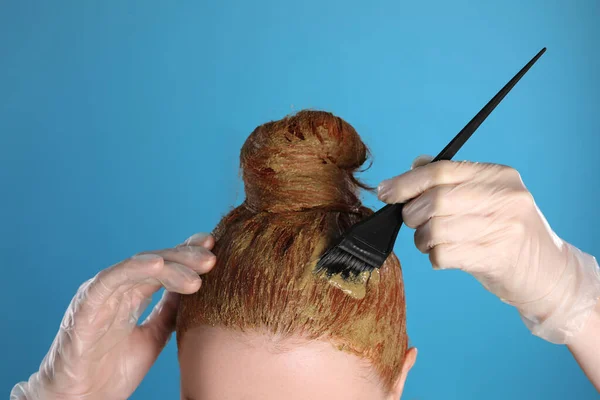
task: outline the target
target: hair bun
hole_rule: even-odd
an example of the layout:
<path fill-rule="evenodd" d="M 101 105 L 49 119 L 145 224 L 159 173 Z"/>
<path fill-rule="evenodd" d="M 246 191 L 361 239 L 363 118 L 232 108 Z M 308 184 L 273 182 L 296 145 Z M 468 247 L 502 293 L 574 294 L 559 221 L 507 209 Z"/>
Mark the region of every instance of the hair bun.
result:
<path fill-rule="evenodd" d="M 368 151 L 358 134 L 350 124 L 328 112 L 316 111 L 301 111 L 295 115 L 261 125 L 254 130 L 243 145 L 240 156 L 246 195 L 246 205 L 254 211 L 285 212 L 319 208 L 341 211 L 353 211 L 359 206 L 358 188 L 363 186 L 354 178 L 354 173 L 366 160 Z"/>

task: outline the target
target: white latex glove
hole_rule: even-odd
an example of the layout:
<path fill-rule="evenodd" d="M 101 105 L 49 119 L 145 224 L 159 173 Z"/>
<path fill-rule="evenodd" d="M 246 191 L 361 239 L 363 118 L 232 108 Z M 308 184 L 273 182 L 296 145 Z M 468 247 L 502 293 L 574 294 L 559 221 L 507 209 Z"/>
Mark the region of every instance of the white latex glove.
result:
<path fill-rule="evenodd" d="M 519 310 L 523 320 L 532 333 L 554 343 L 566 343 L 583 328 L 600 296 L 600 272 L 596 259 L 560 239 L 551 229 L 516 170 L 502 165 L 444 161 L 428 164 L 430 157 L 419 157 L 413 165 L 417 167 L 394 178 L 382 182 L 378 189 L 380 199 L 387 203 L 407 203 L 402 210 L 405 225 L 415 229 L 415 244 L 420 251 L 428 254 L 433 267 L 437 269 L 461 269 L 471 274 L 489 290 L 505 302 L 514 306 Z"/>
<path fill-rule="evenodd" d="M 207 272 L 215 265 L 215 256 L 210 252 L 215 240 L 207 234 L 195 234 L 177 248 L 141 253 L 104 270 L 80 287 L 67 310 L 50 350 L 42 362 L 39 371 L 32 375 L 28 381 L 17 384 L 11 392 L 11 400 L 125 400 L 132 394 L 148 371 L 168 341 L 174 329 L 176 312 L 180 293 L 189 294 L 197 291 L 202 283 L 199 275 Z M 162 298 L 142 325 L 137 324 L 139 318 L 151 300 L 152 295 L 162 287 L 166 288 Z"/>

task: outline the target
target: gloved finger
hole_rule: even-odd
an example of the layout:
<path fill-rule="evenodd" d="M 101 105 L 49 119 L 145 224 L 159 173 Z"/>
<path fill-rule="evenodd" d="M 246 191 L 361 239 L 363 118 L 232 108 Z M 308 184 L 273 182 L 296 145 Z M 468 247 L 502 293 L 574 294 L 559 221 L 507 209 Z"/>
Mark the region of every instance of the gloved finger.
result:
<path fill-rule="evenodd" d="M 124 283 L 109 295 L 102 291 L 105 286 L 100 279 L 94 278 L 88 285 L 87 290 L 77 294 L 62 321 L 61 328 L 65 331 L 77 330 L 79 338 L 89 342 L 98 343 L 97 337 L 106 333 L 109 326 L 112 334 L 104 339 L 101 346 L 108 349 L 124 335 L 129 334 L 150 302 L 153 294 L 163 287 L 173 292 L 188 294 L 196 291 L 200 288 L 201 280 L 197 273 L 182 265 L 171 262 L 165 262 L 163 267 L 154 274 L 138 281 L 129 281 Z"/>
<path fill-rule="evenodd" d="M 113 296 L 120 296 L 130 290 L 135 290 L 140 294 L 149 298 L 162 287 L 169 291 L 184 294 L 190 294 L 195 292 L 200 288 L 202 281 L 198 273 L 184 265 L 169 261 L 165 261 L 164 268 L 154 275 L 144 280 L 123 285 L 123 286 L 116 290 Z"/>
<path fill-rule="evenodd" d="M 202 237 L 198 235 L 193 237 L 188 241 L 189 245 L 174 248 L 142 253 L 137 255 L 152 254 L 161 256 L 165 261 L 165 267 L 164 271 L 156 276 L 149 277 L 149 282 L 143 282 L 145 286 L 138 288 L 149 296 L 163 286 L 170 291 L 181 293 L 193 293 L 199 289 L 201 282 L 198 275 L 206 273 L 215 266 L 216 258 L 208 249 L 194 245 L 192 243 L 203 243 L 210 246 L 215 240 L 211 238 L 207 240 L 207 236 Z M 125 285 L 118 291 L 123 292 L 130 289 L 130 285 Z M 137 285 L 140 282 L 132 282 Z M 191 281 L 192 285 L 188 285 Z"/>
<path fill-rule="evenodd" d="M 479 168 L 472 163 L 458 162 L 454 162 L 442 160 L 435 163 L 428 164 L 410 171 L 404 173 L 394 178 L 382 181 L 378 187 L 378 195 L 379 199 L 387 203 L 403 203 L 418 196 L 427 190 L 440 185 L 455 185 L 472 179 L 477 173 Z"/>
<path fill-rule="evenodd" d="M 430 252 L 432 248 L 441 244 L 460 243 L 470 242 L 475 243 L 482 237 L 486 236 L 494 229 L 492 224 L 490 224 L 491 218 L 485 216 L 468 214 L 470 215 L 455 215 L 434 217 L 430 219 L 416 230 L 414 236 L 414 242 L 419 251 L 426 254 Z"/>
<path fill-rule="evenodd" d="M 145 284 L 140 290 L 149 296 L 163 286 L 170 291 L 182 293 L 193 293 L 199 289 L 201 281 L 198 275 L 208 272 L 215 264 L 216 258 L 209 250 L 198 246 L 184 246 L 176 248 L 140 253 L 132 258 L 100 272 L 89 289 L 88 295 L 93 307 L 103 303 L 116 292 L 117 297 L 136 285 Z M 163 263 L 155 263 L 159 258 Z"/>
<path fill-rule="evenodd" d="M 100 272 L 87 286 L 84 291 L 75 296 L 81 298 L 80 305 L 85 314 L 92 315 L 109 299 L 114 297 L 118 300 L 119 296 L 136 286 L 142 291 L 144 295 L 149 296 L 163 286 L 172 291 L 184 293 L 192 293 L 198 290 L 201 280 L 197 272 L 183 265 L 173 262 L 165 262 L 163 258 L 154 254 L 142 254 L 123 261 Z"/>
<path fill-rule="evenodd" d="M 499 257 L 499 255 L 494 253 L 490 253 L 490 249 L 486 245 L 479 242 L 470 241 L 468 242 L 457 242 L 440 244 L 433 247 L 429 252 L 429 259 L 433 268 L 437 270 L 450 269 L 458 269 L 470 274 L 484 284 L 486 280 L 498 281 L 498 275 L 503 272 L 495 268 L 490 268 L 489 259 Z M 484 285 L 486 289 L 493 292 L 489 287 Z M 493 234 L 503 234 L 499 232 Z"/>
<path fill-rule="evenodd" d="M 135 285 L 152 281 L 156 281 L 155 276 L 159 274 L 165 266 L 165 261 L 161 256 L 154 254 L 138 254 L 101 271 L 89 282 L 85 288 L 82 287 L 78 293 L 82 290 L 88 304 L 97 305 L 103 304 L 109 297 L 119 290 L 122 292 L 130 288 Z"/>
<path fill-rule="evenodd" d="M 140 353 L 140 357 L 145 359 L 140 361 L 145 365 L 152 365 L 170 338 L 172 333 L 175 329 L 177 311 L 180 300 L 180 294 L 165 290 L 160 301 L 156 305 L 152 311 L 142 324 L 138 328 L 140 333 L 148 339 L 150 343 L 148 351 Z"/>
<path fill-rule="evenodd" d="M 207 233 L 201 232 L 202 233 L 197 233 L 191 236 L 182 243 L 175 247 L 188 246 L 200 246 L 210 250 L 214 247 L 215 241 L 213 236 Z"/>
<path fill-rule="evenodd" d="M 195 271 L 199 274 L 207 273 L 216 264 L 216 257 L 211 251 L 203 247 L 197 246 L 182 246 L 173 248 L 143 252 L 138 254 L 155 254 L 161 256 L 165 261 L 169 261 L 184 265 Z"/>
<path fill-rule="evenodd" d="M 196 292 L 201 287 L 201 279 L 198 273 L 185 265 L 170 261 L 165 261 L 165 266 L 155 277 L 166 290 L 177 293 L 188 294 Z"/>
<path fill-rule="evenodd" d="M 118 297 L 130 290 L 134 290 L 143 295 L 149 298 L 162 287 L 169 291 L 177 293 L 186 294 L 194 293 L 200 288 L 202 281 L 199 273 L 186 265 L 180 264 L 176 262 L 165 260 L 165 267 L 159 273 L 144 280 L 122 285 L 113 295 L 113 297 Z"/>
<path fill-rule="evenodd" d="M 521 197 L 521 193 L 508 188 L 474 182 L 455 185 L 440 185 L 429 189 L 416 198 L 406 203 L 402 210 L 403 220 L 408 227 L 415 228 L 420 226 L 433 217 L 466 214 L 476 214 L 485 215 L 506 207 L 509 202 L 516 201 Z"/>
<path fill-rule="evenodd" d="M 427 155 L 419 155 L 418 157 L 414 159 L 411 165 L 411 170 L 416 168 L 430 163 L 434 158 L 433 156 Z"/>

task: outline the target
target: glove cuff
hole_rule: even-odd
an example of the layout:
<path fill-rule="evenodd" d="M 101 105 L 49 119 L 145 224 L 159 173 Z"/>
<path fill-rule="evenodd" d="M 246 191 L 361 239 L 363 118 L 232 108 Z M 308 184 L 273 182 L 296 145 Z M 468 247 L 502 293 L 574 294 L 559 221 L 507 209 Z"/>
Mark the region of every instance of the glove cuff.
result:
<path fill-rule="evenodd" d="M 521 317 L 524 323 L 533 334 L 555 344 L 566 344 L 584 328 L 600 298 L 600 268 L 596 259 L 592 256 L 567 243 L 564 243 L 569 262 L 561 280 L 557 286 L 548 297 L 552 297 L 552 302 L 557 298 L 557 304 L 552 313 L 542 320 L 530 315 L 527 315 L 520 311 Z"/>

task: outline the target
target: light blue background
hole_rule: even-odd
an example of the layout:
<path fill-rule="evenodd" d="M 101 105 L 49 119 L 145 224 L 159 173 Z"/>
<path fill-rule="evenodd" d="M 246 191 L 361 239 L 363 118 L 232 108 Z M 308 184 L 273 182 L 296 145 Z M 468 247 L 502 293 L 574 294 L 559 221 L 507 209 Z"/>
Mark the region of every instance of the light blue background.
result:
<path fill-rule="evenodd" d="M 483 125 L 457 158 L 502 163 L 516 167 L 559 236 L 600 257 L 598 166 L 600 90 L 600 3 L 596 1 L 341 1 L 164 1 L 1 1 L 0 8 L 0 222 L 2 357 L 0 372 L 0 392 L 6 397 L 13 384 L 35 371 L 51 343 L 65 309 L 78 286 L 101 269 L 140 251 L 173 246 L 194 232 L 210 230 L 230 207 L 243 199 L 243 189 L 237 172 L 239 148 L 254 126 L 304 108 L 328 109 L 355 125 L 375 156 L 373 167 L 362 177 L 373 184 L 405 170 L 417 154 L 435 154 L 540 47 L 549 47 L 544 56 Z M 590 399 L 598 396 L 564 346 L 551 345 L 529 334 L 516 312 L 485 291 L 473 278 L 459 272 L 432 272 L 427 259 L 413 247 L 411 230 L 403 228 L 396 250 L 403 263 L 407 297 L 409 334 L 420 355 L 407 383 L 404 399 Z M 133 398 L 138 399 L 178 399 L 178 368 L 173 340 Z M 365 203 L 378 208 L 381 203 L 368 196 Z"/>

